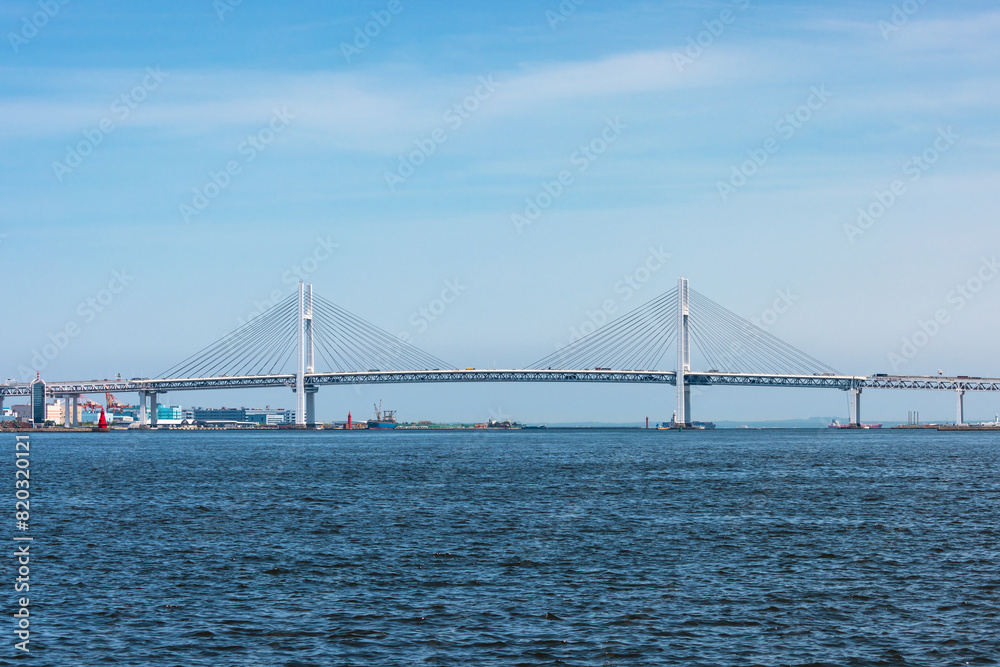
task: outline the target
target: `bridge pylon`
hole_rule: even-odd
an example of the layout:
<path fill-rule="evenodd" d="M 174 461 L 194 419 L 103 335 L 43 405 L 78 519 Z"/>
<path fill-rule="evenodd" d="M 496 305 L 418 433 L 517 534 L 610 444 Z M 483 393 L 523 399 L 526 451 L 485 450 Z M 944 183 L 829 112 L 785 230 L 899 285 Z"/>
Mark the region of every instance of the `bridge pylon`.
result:
<path fill-rule="evenodd" d="M 296 400 L 296 426 L 303 426 L 315 424 L 315 397 L 318 387 L 306 386 L 305 377 L 307 373 L 314 373 L 313 304 L 312 284 L 306 284 L 300 281 L 298 291 L 298 349 L 295 384 Z"/>
<path fill-rule="evenodd" d="M 690 413 L 690 387 L 687 382 L 686 375 L 691 370 L 690 351 L 690 309 L 688 279 L 679 276 L 678 281 L 677 341 L 676 386 L 676 412 L 675 421 L 677 426 L 689 426 L 691 422 Z"/>

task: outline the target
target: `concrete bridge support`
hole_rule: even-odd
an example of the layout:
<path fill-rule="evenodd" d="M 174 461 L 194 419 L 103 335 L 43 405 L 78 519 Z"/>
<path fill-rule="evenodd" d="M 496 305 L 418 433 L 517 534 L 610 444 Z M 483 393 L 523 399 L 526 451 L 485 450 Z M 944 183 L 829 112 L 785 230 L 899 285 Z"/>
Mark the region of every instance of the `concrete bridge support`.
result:
<path fill-rule="evenodd" d="M 964 399 L 965 389 L 956 389 L 957 404 L 956 421 L 956 425 L 964 425 Z"/>
<path fill-rule="evenodd" d="M 68 428 L 73 426 L 73 414 L 71 401 L 71 397 L 67 395 L 64 398 L 64 426 Z"/>
<path fill-rule="evenodd" d="M 849 401 L 850 423 L 851 425 L 856 427 L 861 425 L 861 401 L 862 387 L 854 387 L 849 389 L 850 395 Z"/>
<path fill-rule="evenodd" d="M 315 398 L 319 388 L 314 386 L 308 386 L 305 388 L 306 398 L 306 423 L 309 427 L 316 423 L 315 410 Z"/>
<path fill-rule="evenodd" d="M 153 429 L 157 427 L 158 415 L 158 392 L 154 391 L 150 393 L 150 425 Z"/>
<path fill-rule="evenodd" d="M 147 391 L 138 391 L 139 401 L 139 410 L 138 414 L 139 418 L 139 424 L 144 427 L 148 425 L 147 411 L 146 407 L 147 397 Z"/>

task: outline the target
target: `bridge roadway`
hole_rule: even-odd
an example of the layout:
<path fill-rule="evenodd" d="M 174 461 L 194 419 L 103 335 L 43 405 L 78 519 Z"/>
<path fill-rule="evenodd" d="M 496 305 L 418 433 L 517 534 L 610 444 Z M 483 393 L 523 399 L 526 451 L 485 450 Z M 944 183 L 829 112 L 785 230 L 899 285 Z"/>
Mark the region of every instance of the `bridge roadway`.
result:
<path fill-rule="evenodd" d="M 506 370 L 467 370 L 382 371 L 323 373 L 306 373 L 305 384 L 313 387 L 343 385 L 460 382 L 585 382 L 608 383 L 658 383 L 676 385 L 676 374 L 672 371 L 612 370 L 551 370 L 510 369 Z M 1000 378 L 883 375 L 871 376 L 827 375 L 787 375 L 688 371 L 684 376 L 688 385 L 717 386 L 808 387 L 846 390 L 871 389 L 904 389 L 1000 392 Z M 273 387 L 295 387 L 296 376 L 292 374 L 232 376 L 205 378 L 105 380 L 46 382 L 46 394 L 50 397 L 78 396 L 86 394 L 145 392 Z M 30 396 L 30 385 L 26 383 L 0 385 L 0 397 Z"/>

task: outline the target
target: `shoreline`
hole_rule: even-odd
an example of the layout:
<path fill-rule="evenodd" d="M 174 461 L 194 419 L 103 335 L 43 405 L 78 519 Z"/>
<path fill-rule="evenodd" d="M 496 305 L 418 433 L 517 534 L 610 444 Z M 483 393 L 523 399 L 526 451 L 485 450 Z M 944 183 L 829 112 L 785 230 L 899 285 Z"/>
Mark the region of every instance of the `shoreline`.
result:
<path fill-rule="evenodd" d="M 115 428 L 100 429 L 96 427 L 49 427 L 21 429 L 0 428 L 0 433 L 23 434 L 67 433 L 72 434 L 154 432 L 158 433 L 225 432 L 331 432 L 335 433 L 350 432 L 376 432 L 380 433 L 403 432 L 409 433 L 446 432 L 517 432 L 526 431 L 532 433 L 554 431 L 623 431 L 675 432 L 679 429 L 660 429 L 637 426 L 560 426 L 501 428 L 478 428 L 466 426 L 438 426 L 398 427 L 394 429 L 346 429 L 342 427 L 326 427 L 319 425 L 310 427 L 287 427 L 281 428 L 264 426 L 255 428 L 195 427 Z M 817 431 L 879 432 L 925 430 L 929 431 L 968 432 L 994 431 L 1000 434 L 1000 427 L 992 425 L 964 425 L 960 426 L 943 424 L 939 425 L 903 425 L 880 429 L 830 429 L 826 427 L 734 427 L 710 429 L 682 429 L 683 432 L 708 433 L 715 431 L 733 432 L 756 431 L 789 431 L 794 432 Z"/>

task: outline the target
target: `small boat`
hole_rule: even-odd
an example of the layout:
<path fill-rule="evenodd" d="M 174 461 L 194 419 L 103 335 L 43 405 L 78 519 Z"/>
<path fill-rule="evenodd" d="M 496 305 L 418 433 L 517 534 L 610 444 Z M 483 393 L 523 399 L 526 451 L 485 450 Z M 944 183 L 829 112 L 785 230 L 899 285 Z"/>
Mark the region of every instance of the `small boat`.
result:
<path fill-rule="evenodd" d="M 687 425 L 678 425 L 676 421 L 676 412 L 674 412 L 670 422 L 665 422 L 657 424 L 656 430 L 681 430 L 685 429 L 694 430 L 712 430 L 716 428 L 715 422 L 692 421 Z"/>
<path fill-rule="evenodd" d="M 841 424 L 837 419 L 833 419 L 827 428 L 838 429 L 879 429 L 883 426 L 881 423 L 875 424 Z"/>
<path fill-rule="evenodd" d="M 499 421 L 492 418 L 489 418 L 484 428 L 493 429 L 521 429 L 522 426 L 509 418 L 503 421 Z"/>

